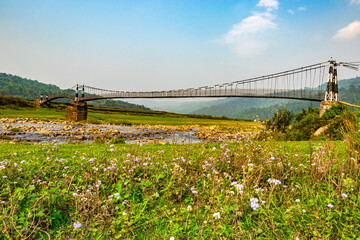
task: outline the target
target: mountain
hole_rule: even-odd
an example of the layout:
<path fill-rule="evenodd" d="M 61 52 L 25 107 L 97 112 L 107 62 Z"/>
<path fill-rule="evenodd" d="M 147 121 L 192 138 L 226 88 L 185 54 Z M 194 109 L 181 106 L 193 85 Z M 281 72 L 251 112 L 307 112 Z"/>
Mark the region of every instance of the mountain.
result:
<path fill-rule="evenodd" d="M 36 80 L 32 80 L 9 74 L 4 73 L 0 73 L 0 94 L 7 96 L 18 97 L 28 99 L 38 99 L 42 93 L 46 93 L 47 95 L 51 95 L 57 93 L 66 93 L 75 94 L 75 91 L 71 89 L 61 90 L 58 86 L 51 84 L 47 84 L 39 82 Z M 94 101 L 89 101 L 88 103 L 95 106 L 103 106 L 123 108 L 137 109 L 141 109 L 150 110 L 142 105 L 133 104 L 118 100 L 98 100 Z M 63 99 L 61 101 L 69 102 L 71 100 Z"/>
<path fill-rule="evenodd" d="M 319 107 L 321 103 L 317 102 L 299 100 L 277 99 L 253 98 L 225 98 L 198 104 L 193 104 L 190 106 L 186 104 L 182 104 L 177 106 L 163 107 L 162 110 L 186 114 L 201 114 L 217 116 L 222 116 L 245 119 L 253 119 L 258 115 L 262 120 L 272 116 L 279 108 L 285 108 L 294 112 L 295 113 L 301 112 L 302 108 L 307 108 L 308 106 Z M 360 77 L 349 79 L 339 81 L 339 97 L 341 101 L 360 105 Z M 324 84 L 323 89 L 326 89 L 326 84 Z"/>

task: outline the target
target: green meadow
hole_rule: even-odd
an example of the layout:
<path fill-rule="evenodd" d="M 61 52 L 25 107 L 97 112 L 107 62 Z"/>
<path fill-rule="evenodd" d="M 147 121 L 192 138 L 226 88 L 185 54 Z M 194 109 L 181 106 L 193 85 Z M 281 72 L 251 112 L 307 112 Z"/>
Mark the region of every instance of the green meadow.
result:
<path fill-rule="evenodd" d="M 93 144 L 35 145 L 23 143 L 12 144 L 4 142 L 0 144 L 0 183 L 1 239 L 64 239 L 173 239 L 300 239 L 354 239 L 360 234 L 359 181 L 359 160 L 357 151 L 353 149 L 351 142 L 281 142 L 259 141 L 240 136 L 237 143 L 218 143 L 183 145 L 125 145 Z"/>
<path fill-rule="evenodd" d="M 103 109 L 90 106 L 87 123 L 109 123 L 114 124 L 188 127 L 199 126 L 210 129 L 215 126 L 232 134 L 233 142 L 190 144 L 146 144 L 142 145 L 114 144 L 40 144 L 0 142 L 0 239 L 6 239 L 303 239 L 356 239 L 360 234 L 359 181 L 359 164 L 360 136 L 355 124 L 349 132 L 344 132 L 343 141 L 275 141 L 271 132 L 263 131 L 259 122 L 201 116 L 193 116 L 141 110 Z M 65 106 L 56 104 L 53 108 L 14 107 L 1 109 L 1 118 L 29 118 L 52 121 L 65 121 Z"/>
<path fill-rule="evenodd" d="M 139 110 L 112 108 L 104 108 L 89 106 L 88 109 L 88 119 L 85 123 L 93 123 L 97 124 L 106 123 L 121 125 L 157 125 L 180 126 L 188 126 L 192 125 L 207 126 L 211 126 L 216 125 L 222 128 L 229 129 L 255 129 L 259 127 L 259 124 L 252 121 L 227 118 L 223 117 L 202 116 L 194 115 L 186 115 L 157 111 Z M 0 108 L 0 118 L 27 118 L 51 121 L 53 120 L 60 121 L 65 121 L 66 104 L 52 103 L 53 107 L 49 108 L 22 107 L 14 106 L 10 109 L 8 106 Z"/>

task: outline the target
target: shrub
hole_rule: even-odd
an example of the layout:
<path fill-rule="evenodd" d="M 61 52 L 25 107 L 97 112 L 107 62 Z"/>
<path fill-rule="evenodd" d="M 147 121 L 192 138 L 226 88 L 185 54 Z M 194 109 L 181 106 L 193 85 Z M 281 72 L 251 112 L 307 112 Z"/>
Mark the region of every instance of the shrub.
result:
<path fill-rule="evenodd" d="M 285 132 L 288 127 L 289 127 L 292 120 L 294 116 L 294 113 L 291 111 L 287 110 L 283 108 L 279 111 L 276 112 L 271 120 L 267 120 L 266 123 L 267 130 L 268 129 L 278 131 Z"/>
<path fill-rule="evenodd" d="M 355 116 L 350 110 L 347 106 L 338 104 L 340 105 L 335 105 L 326 111 L 322 117 L 323 120 L 327 123 L 329 128 L 328 128 L 327 132 L 332 140 L 342 140 L 344 137 L 344 133 L 346 132 L 345 125 L 346 120 L 350 124 L 354 123 L 355 117 Z"/>
<path fill-rule="evenodd" d="M 314 108 L 310 105 L 307 110 L 304 107 L 301 112 L 295 115 L 295 122 L 287 132 L 288 134 L 288 139 L 293 140 L 307 140 L 311 138 L 316 131 L 318 129 L 324 125 L 324 122 L 320 120 L 319 113 L 319 109 Z"/>
<path fill-rule="evenodd" d="M 125 144 L 125 139 L 122 137 L 114 137 L 110 139 L 110 143 L 113 144 Z"/>
<path fill-rule="evenodd" d="M 12 128 L 11 127 L 10 131 L 15 132 L 20 132 L 20 129 L 16 127 Z"/>
<path fill-rule="evenodd" d="M 105 140 L 103 138 L 99 137 L 98 137 L 94 139 L 94 143 L 97 144 L 101 144 L 105 143 Z"/>

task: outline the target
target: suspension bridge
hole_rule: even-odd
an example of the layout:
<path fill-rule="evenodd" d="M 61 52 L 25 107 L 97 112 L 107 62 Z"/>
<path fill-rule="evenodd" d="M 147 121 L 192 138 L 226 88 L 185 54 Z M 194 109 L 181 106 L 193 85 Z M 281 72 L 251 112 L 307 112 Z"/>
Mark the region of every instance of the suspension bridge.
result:
<path fill-rule="evenodd" d="M 121 91 L 101 89 L 85 85 L 77 85 L 73 87 L 75 94 L 66 94 L 62 93 L 45 95 L 41 94 L 39 101 L 40 106 L 48 104 L 49 102 L 57 99 L 66 98 L 74 100 L 71 105 L 67 110 L 67 119 L 76 121 L 86 119 L 87 113 L 86 101 L 105 99 L 145 98 L 204 98 L 235 97 L 258 98 L 278 98 L 317 101 L 322 102 L 322 110 L 324 111 L 340 101 L 340 96 L 338 90 L 338 67 L 344 67 L 359 71 L 360 62 L 339 62 L 331 59 L 331 60 L 316 64 L 258 77 L 208 86 L 193 88 L 162 91 L 146 91 L 142 92 L 130 91 Z"/>

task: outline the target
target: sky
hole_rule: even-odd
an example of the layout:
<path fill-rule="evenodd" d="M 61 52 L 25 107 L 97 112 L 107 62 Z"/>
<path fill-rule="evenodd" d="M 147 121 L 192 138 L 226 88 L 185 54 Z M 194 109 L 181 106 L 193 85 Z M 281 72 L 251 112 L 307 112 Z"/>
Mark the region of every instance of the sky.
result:
<path fill-rule="evenodd" d="M 191 0 L 141 0 L 113 1 L 33 0 L 0 0 L 0 72 L 12 74 L 46 83 L 54 84 L 62 88 L 70 88 L 78 83 L 100 88 L 124 91 L 146 91 L 179 89 L 219 84 L 269 74 L 326 61 L 331 57 L 340 61 L 360 61 L 360 0 Z M 339 69 L 339 78 L 355 77 L 360 73 L 344 69 Z"/>

